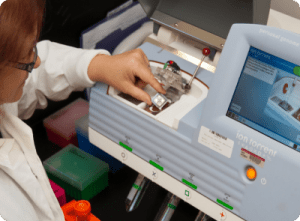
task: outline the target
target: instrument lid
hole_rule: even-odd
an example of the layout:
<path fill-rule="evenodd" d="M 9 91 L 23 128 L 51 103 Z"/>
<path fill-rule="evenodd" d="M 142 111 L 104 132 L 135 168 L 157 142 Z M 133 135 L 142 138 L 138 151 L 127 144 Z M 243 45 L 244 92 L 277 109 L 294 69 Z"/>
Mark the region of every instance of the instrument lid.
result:
<path fill-rule="evenodd" d="M 222 50 L 222 44 L 224 44 L 232 24 L 237 23 L 242 23 L 267 24 L 269 13 L 271 0 L 190 0 L 138 0 L 147 14 L 154 22 L 180 32 L 193 38 L 205 42 L 215 48 Z"/>

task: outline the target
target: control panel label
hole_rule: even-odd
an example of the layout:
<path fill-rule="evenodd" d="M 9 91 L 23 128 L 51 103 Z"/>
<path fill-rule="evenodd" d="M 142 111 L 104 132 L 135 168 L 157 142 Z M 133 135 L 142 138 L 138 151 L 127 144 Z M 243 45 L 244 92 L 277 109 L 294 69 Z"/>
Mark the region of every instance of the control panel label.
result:
<path fill-rule="evenodd" d="M 262 158 L 257 155 L 256 155 L 253 153 L 243 148 L 242 147 L 240 156 L 245 159 L 253 163 L 262 168 L 263 168 L 265 163 L 265 159 Z"/>
<path fill-rule="evenodd" d="M 200 133 L 198 138 L 198 142 L 207 147 L 229 158 L 231 158 L 232 150 L 233 152 L 234 141 L 222 135 L 203 126 L 201 126 Z"/>

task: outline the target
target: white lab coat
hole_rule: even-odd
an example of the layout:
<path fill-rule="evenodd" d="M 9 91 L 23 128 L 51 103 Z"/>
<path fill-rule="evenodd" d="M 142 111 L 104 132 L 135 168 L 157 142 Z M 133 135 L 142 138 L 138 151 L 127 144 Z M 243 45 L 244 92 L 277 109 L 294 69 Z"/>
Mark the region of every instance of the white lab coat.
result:
<path fill-rule="evenodd" d="M 91 86 L 95 83 L 90 80 L 87 74 L 88 66 L 93 57 L 97 54 L 109 54 L 109 52 L 102 50 L 87 50 L 79 49 L 47 41 L 42 41 L 37 44 L 38 54 L 41 60 L 41 64 L 39 68 L 33 70 L 26 81 L 22 98 L 17 102 L 9 104 L 3 104 L 2 107 L 5 111 L 5 115 L 1 121 L 0 127 L 3 137 L 0 141 L 0 214 L 4 220 L 11 221 L 63 221 L 65 220 L 59 204 L 52 190 L 47 176 L 41 161 L 36 152 L 31 128 L 20 119 L 29 119 L 37 108 L 45 108 L 47 105 L 46 97 L 55 101 L 66 99 L 72 91 L 78 91 Z"/>

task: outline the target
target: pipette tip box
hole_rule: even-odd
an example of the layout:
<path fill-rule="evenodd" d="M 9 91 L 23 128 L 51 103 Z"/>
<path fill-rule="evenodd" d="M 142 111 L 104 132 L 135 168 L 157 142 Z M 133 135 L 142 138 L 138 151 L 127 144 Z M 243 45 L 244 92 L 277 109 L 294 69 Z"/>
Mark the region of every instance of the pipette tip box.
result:
<path fill-rule="evenodd" d="M 66 197 L 64 189 L 62 188 L 54 182 L 51 180 L 49 180 L 50 182 L 51 187 L 56 197 L 57 198 L 60 205 L 60 206 L 64 206 L 62 205 L 66 204 Z"/>
<path fill-rule="evenodd" d="M 108 186 L 108 173 L 109 169 L 108 164 L 93 156 L 83 151 L 76 147 L 72 144 L 70 144 L 64 148 L 54 155 L 49 158 L 43 162 L 44 167 L 49 178 L 64 189 L 66 193 L 74 198 L 74 199 L 79 200 L 83 199 L 88 200 L 95 196 L 103 190 Z"/>
<path fill-rule="evenodd" d="M 89 113 L 89 103 L 80 98 L 58 111 L 46 118 L 43 122 L 45 128 L 48 136 L 48 140 L 56 144 L 61 147 L 64 147 L 71 143 L 78 147 L 78 144 L 75 127 L 75 121 L 85 115 Z"/>
<path fill-rule="evenodd" d="M 90 143 L 88 136 L 89 115 L 88 114 L 75 121 L 75 124 L 78 141 L 79 148 L 88 153 L 102 160 L 108 164 L 111 172 L 114 173 L 120 170 L 124 165 L 123 163 L 118 160 L 102 150 L 94 145 Z"/>

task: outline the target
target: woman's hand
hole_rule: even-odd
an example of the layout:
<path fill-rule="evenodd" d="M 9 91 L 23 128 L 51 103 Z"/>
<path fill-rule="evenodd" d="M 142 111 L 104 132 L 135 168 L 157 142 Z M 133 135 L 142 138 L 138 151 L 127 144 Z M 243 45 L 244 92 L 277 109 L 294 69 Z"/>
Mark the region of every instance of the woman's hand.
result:
<path fill-rule="evenodd" d="M 88 71 L 89 78 L 93 81 L 99 81 L 110 85 L 120 91 L 130 95 L 141 101 L 145 101 L 148 105 L 152 105 L 151 99 L 149 94 L 142 90 L 149 83 L 154 89 L 160 93 L 165 94 L 166 92 L 155 78 L 151 71 L 150 65 L 148 60 L 144 52 L 140 49 L 134 49 L 134 50 L 117 55 L 112 56 L 104 55 L 100 54 L 94 57 L 89 66 Z"/>

